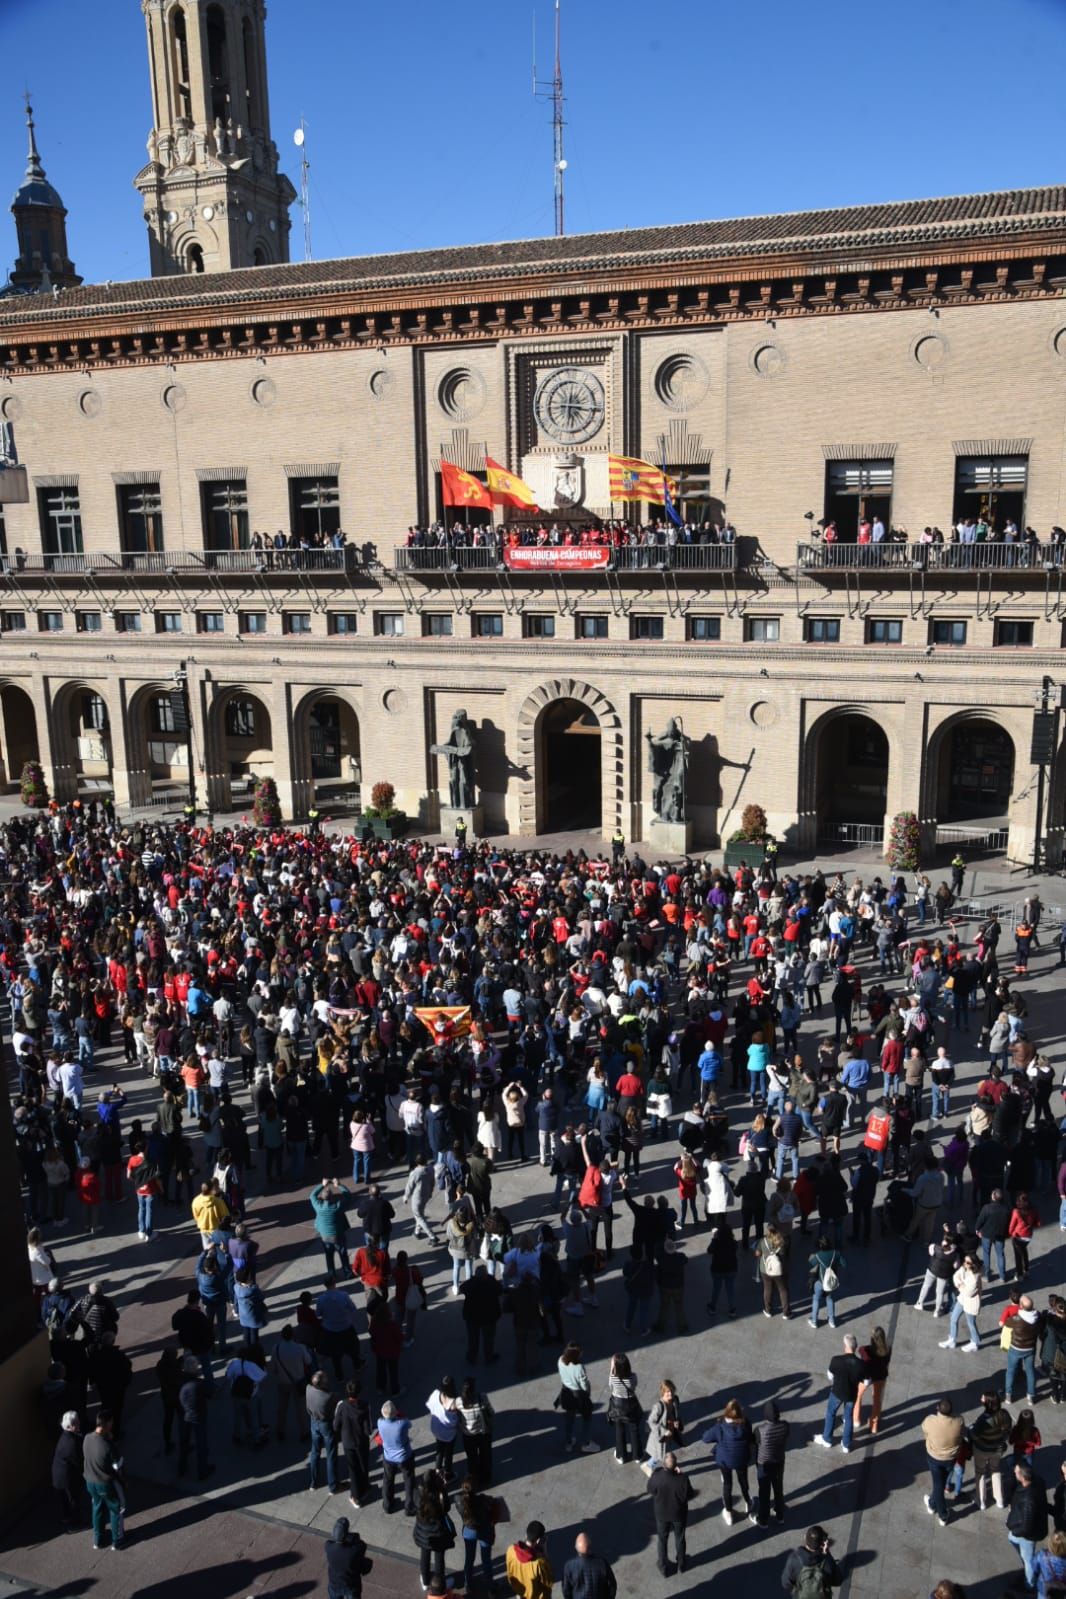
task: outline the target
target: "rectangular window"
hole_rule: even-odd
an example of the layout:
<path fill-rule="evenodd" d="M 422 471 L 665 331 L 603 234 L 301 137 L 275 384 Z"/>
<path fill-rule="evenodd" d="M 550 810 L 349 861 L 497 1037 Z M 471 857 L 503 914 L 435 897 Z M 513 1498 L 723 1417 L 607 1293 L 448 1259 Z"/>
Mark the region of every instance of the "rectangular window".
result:
<path fill-rule="evenodd" d="M 994 631 L 994 645 L 1004 647 L 1032 646 L 1033 642 L 1033 629 L 1034 625 L 1032 621 L 1001 620 L 996 621 Z"/>
<path fill-rule="evenodd" d="M 472 619 L 472 636 L 476 638 L 497 638 L 503 635 L 503 618 L 501 613 L 475 613 Z"/>
<path fill-rule="evenodd" d="M 422 629 L 424 637 L 451 637 L 453 633 L 453 616 L 449 613 L 429 613 L 422 616 Z"/>
<path fill-rule="evenodd" d="M 227 702 L 225 709 L 225 724 L 227 735 L 235 738 L 250 739 L 256 737 L 256 707 L 252 700 L 241 698 L 234 698 Z"/>
<path fill-rule="evenodd" d="M 267 629 L 266 622 L 266 613 L 259 611 L 246 612 L 238 612 L 238 630 L 241 635 L 248 635 L 265 634 Z"/>
<path fill-rule="evenodd" d="M 115 611 L 114 616 L 116 632 L 124 634 L 141 633 L 141 613 L 129 611 Z"/>
<path fill-rule="evenodd" d="M 576 617 L 576 638 L 581 639 L 606 639 L 608 635 L 608 619 L 606 615 L 588 614 Z"/>
<path fill-rule="evenodd" d="M 930 625 L 930 643 L 935 645 L 962 646 L 966 644 L 967 634 L 967 625 L 966 621 L 933 620 Z"/>
<path fill-rule="evenodd" d="M 209 551 L 235 551 L 249 548 L 249 524 L 246 481 L 237 479 L 202 484 L 202 501 L 204 548 Z"/>
<path fill-rule="evenodd" d="M 120 544 L 123 553 L 134 554 L 160 552 L 164 549 L 160 487 L 158 483 L 146 485 L 118 485 Z"/>
<path fill-rule="evenodd" d="M 1001 536 L 1008 521 L 1020 531 L 1025 527 L 1025 500 L 1027 487 L 1028 457 L 1021 455 L 1014 456 L 1003 455 L 985 457 L 961 456 L 956 459 L 954 510 L 953 516 L 956 527 L 965 522 L 984 524 L 993 536 Z"/>
<path fill-rule="evenodd" d="M 83 549 L 79 490 L 77 488 L 49 489 L 38 489 L 38 504 L 43 554 L 53 556 L 80 554 Z"/>
<path fill-rule="evenodd" d="M 156 632 L 162 634 L 173 634 L 182 632 L 182 613 L 175 611 L 161 611 L 155 613 Z"/>
<path fill-rule="evenodd" d="M 893 479 L 893 460 L 830 460 L 826 462 L 825 520 L 835 523 L 840 541 L 857 542 L 860 530 L 868 525 L 872 539 L 875 522 L 879 522 L 886 535 L 890 526 Z"/>
<path fill-rule="evenodd" d="M 26 630 L 26 617 L 24 612 L 12 610 L 0 611 L 0 632 L 22 632 Z"/>
<path fill-rule="evenodd" d="M 59 611 L 46 610 L 37 612 L 39 632 L 59 632 L 63 630 L 63 613 Z"/>
<path fill-rule="evenodd" d="M 197 632 L 203 634 L 223 633 L 224 629 L 224 613 L 216 611 L 199 611 L 197 615 Z"/>
<path fill-rule="evenodd" d="M 687 636 L 690 641 L 704 642 L 711 641 L 719 641 L 721 637 L 721 618 L 714 616 L 690 616 L 687 620 Z"/>
<path fill-rule="evenodd" d="M 106 704 L 101 696 L 91 692 L 84 695 L 82 702 L 82 719 L 83 727 L 88 731 L 103 732 L 108 729 L 108 714 Z"/>
<path fill-rule="evenodd" d="M 102 631 L 102 620 L 100 611 L 82 610 L 75 611 L 76 632 L 93 633 Z"/>
<path fill-rule="evenodd" d="M 149 739 L 147 743 L 148 757 L 150 764 L 154 767 L 187 767 L 187 758 L 185 746 L 181 742 L 169 740 Z"/>
<path fill-rule="evenodd" d="M 349 636 L 357 633 L 358 623 L 358 614 L 353 612 L 328 612 L 327 617 L 328 632 L 332 636 Z"/>
<path fill-rule="evenodd" d="M 404 613 L 374 612 L 374 631 L 377 636 L 388 637 L 398 637 L 404 635 Z"/>
<path fill-rule="evenodd" d="M 836 618 L 806 617 L 804 621 L 804 638 L 806 642 L 821 643 L 838 643 L 840 639 L 840 620 Z"/>
<path fill-rule="evenodd" d="M 282 612 L 282 634 L 291 635 L 311 634 L 311 615 L 307 612 Z"/>
<path fill-rule="evenodd" d="M 151 718 L 153 731 L 160 733 L 173 733 L 177 732 L 178 717 L 172 697 L 168 694 L 158 694 L 151 702 Z"/>
<path fill-rule="evenodd" d="M 339 486 L 337 477 L 290 478 L 290 513 L 292 530 L 296 536 L 305 538 L 315 545 L 327 541 L 340 529 Z"/>
<path fill-rule="evenodd" d="M 745 640 L 749 642 L 766 643 L 780 641 L 780 618 L 748 617 L 745 622 Z"/>
<path fill-rule="evenodd" d="M 661 641 L 664 635 L 663 618 L 655 616 L 633 616 L 630 620 L 630 638 L 634 640 Z"/>
<path fill-rule="evenodd" d="M 898 619 L 868 619 L 866 626 L 866 642 L 873 644 L 898 644 L 902 642 L 902 621 Z"/>
<path fill-rule="evenodd" d="M 556 620 L 554 615 L 546 614 L 528 614 L 523 617 L 523 636 L 527 638 L 555 638 Z"/>

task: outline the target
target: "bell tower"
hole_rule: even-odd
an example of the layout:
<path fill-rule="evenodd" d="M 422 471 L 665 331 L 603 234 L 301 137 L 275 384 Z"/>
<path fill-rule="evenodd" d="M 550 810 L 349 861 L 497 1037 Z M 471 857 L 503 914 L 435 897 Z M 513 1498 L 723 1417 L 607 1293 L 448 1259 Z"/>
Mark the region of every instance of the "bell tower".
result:
<path fill-rule="evenodd" d="M 289 259 L 289 209 L 296 196 L 290 181 L 278 170 L 278 153 L 270 134 L 265 43 L 265 6 L 262 0 L 141 0 L 146 23 L 154 122 L 148 141 L 149 162 L 133 181 L 143 198 L 153 276 L 220 271 L 285 262 Z"/>
<path fill-rule="evenodd" d="M 76 287 L 82 281 L 69 257 L 66 230 L 67 212 L 58 193 L 47 179 L 37 147 L 32 109 L 27 95 L 26 112 L 28 135 L 28 155 L 25 176 L 12 201 L 11 210 L 16 222 L 18 242 L 18 257 L 8 282 L 9 292 L 37 292 L 50 288 Z"/>

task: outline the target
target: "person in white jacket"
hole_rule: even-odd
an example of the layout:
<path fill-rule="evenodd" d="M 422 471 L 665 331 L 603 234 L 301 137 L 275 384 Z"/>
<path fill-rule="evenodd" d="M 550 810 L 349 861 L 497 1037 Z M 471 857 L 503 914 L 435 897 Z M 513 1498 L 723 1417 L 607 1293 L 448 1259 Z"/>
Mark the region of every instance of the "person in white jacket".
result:
<path fill-rule="evenodd" d="M 960 1319 L 965 1314 L 971 1340 L 963 1346 L 963 1352 L 975 1353 L 981 1343 L 976 1317 L 980 1306 L 983 1282 L 979 1266 L 974 1256 L 968 1254 L 954 1274 L 953 1281 L 958 1296 L 951 1312 L 948 1338 L 939 1342 L 939 1347 L 953 1349 L 957 1347 L 956 1336 Z"/>
<path fill-rule="evenodd" d="M 712 1156 L 705 1161 L 705 1177 L 703 1186 L 705 1198 L 705 1220 L 715 1227 L 724 1222 L 726 1214 L 735 1197 L 734 1191 L 725 1168 L 717 1157 Z"/>

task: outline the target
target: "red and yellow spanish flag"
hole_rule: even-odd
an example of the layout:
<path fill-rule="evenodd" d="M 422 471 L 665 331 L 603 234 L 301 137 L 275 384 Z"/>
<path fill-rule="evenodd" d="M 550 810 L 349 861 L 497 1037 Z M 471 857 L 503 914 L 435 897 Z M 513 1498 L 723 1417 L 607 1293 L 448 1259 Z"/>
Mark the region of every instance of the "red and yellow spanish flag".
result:
<path fill-rule="evenodd" d="M 436 1045 L 443 1045 L 467 1035 L 471 1029 L 470 1008 L 466 1006 L 460 1007 L 415 1007 L 415 1015 L 429 1031 Z"/>
<path fill-rule="evenodd" d="M 638 458 L 627 458 L 609 455 L 609 495 L 612 502 L 631 502 L 644 501 L 661 504 L 665 503 L 664 482 L 669 488 L 670 496 L 676 499 L 678 495 L 678 481 L 665 476 L 661 468 Z"/>
<path fill-rule="evenodd" d="M 488 488 L 494 504 L 521 509 L 539 509 L 532 490 L 521 478 L 509 472 L 490 457 L 486 457 L 486 469 Z"/>
<path fill-rule="evenodd" d="M 475 506 L 490 509 L 493 502 L 488 490 L 474 475 L 455 466 L 449 462 L 441 460 L 440 469 L 443 505 L 452 507 Z"/>

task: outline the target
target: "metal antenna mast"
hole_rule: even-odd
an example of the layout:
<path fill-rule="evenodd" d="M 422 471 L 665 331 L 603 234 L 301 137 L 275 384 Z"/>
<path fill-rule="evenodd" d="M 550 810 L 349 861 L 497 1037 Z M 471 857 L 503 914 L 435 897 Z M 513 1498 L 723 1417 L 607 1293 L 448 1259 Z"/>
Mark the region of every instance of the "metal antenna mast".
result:
<path fill-rule="evenodd" d="M 305 121 L 302 117 L 300 125 L 293 135 L 294 143 L 301 151 L 301 193 L 300 197 L 304 224 L 304 260 L 309 263 L 312 259 L 311 224 L 309 180 L 310 163 L 307 154 Z"/>
<path fill-rule="evenodd" d="M 554 71 L 552 79 L 541 82 L 537 79 L 535 53 L 535 15 L 534 29 L 533 93 L 536 98 L 551 100 L 553 109 L 553 170 L 555 235 L 561 237 L 565 232 L 564 193 L 564 177 L 567 167 L 563 152 L 564 107 L 565 103 L 561 62 L 561 0 L 555 0 L 554 13 Z"/>

